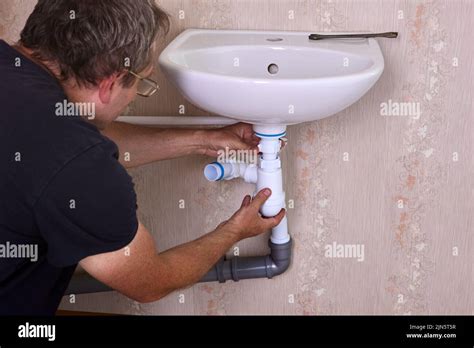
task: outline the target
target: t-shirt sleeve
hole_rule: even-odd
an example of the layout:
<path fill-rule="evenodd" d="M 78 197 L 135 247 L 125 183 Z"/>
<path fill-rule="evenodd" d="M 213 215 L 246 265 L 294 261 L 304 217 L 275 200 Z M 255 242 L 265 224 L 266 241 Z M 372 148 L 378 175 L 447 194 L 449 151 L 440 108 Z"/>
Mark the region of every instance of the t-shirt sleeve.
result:
<path fill-rule="evenodd" d="M 48 246 L 47 259 L 53 266 L 64 267 L 78 263 L 81 259 L 93 255 L 117 250 L 126 246 L 132 241 L 138 228 L 136 196 L 132 179 L 116 158 L 116 147 L 114 143 L 104 142 L 89 149 L 68 162 L 51 180 L 41 194 L 34 206 L 34 212 L 37 226 Z"/>

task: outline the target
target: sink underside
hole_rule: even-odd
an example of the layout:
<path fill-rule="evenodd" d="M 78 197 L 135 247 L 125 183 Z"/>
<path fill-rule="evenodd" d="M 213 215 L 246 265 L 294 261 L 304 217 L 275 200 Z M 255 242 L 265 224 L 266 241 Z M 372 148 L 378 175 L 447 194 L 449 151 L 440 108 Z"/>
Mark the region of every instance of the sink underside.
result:
<path fill-rule="evenodd" d="M 379 46 L 374 39 L 335 39 L 316 41 L 308 40 L 309 32 L 285 32 L 188 29 L 175 38 L 161 54 L 159 61 L 162 70 L 184 96 L 192 103 L 204 110 L 220 115 L 255 124 L 293 124 L 320 119 L 337 113 L 360 99 L 375 83 L 383 72 L 384 62 Z"/>

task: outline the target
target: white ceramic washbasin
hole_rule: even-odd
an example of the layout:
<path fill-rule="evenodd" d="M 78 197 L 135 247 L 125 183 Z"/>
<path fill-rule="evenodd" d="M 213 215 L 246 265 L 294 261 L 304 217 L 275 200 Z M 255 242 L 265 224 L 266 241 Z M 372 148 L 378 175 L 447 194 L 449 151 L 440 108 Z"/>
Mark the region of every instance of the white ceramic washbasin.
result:
<path fill-rule="evenodd" d="M 265 125 L 283 124 L 288 125 L 320 119 L 334 114 L 346 108 L 361 98 L 377 81 L 384 69 L 384 60 L 377 41 L 373 39 L 334 39 L 313 41 L 308 38 L 310 32 L 294 32 L 188 29 L 175 38 L 160 55 L 159 64 L 165 75 L 191 103 L 206 111 L 254 124 Z"/>

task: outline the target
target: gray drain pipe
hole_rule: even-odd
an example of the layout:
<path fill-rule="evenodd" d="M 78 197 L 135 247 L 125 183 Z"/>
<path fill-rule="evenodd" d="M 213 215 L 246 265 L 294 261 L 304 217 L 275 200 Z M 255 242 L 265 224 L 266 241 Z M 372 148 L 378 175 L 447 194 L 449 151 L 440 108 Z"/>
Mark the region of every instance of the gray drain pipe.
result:
<path fill-rule="evenodd" d="M 265 256 L 243 257 L 234 257 L 230 259 L 221 258 L 211 269 L 208 273 L 203 276 L 199 282 L 207 282 L 218 281 L 222 283 L 228 280 L 238 281 L 242 279 L 271 278 L 279 275 L 285 272 L 291 264 L 291 253 L 292 242 L 291 240 L 284 244 L 275 244 L 269 241 L 270 250 L 270 254 Z M 113 291 L 113 289 L 95 279 L 86 273 L 81 273 L 73 276 L 67 289 L 64 295 L 77 294 L 81 294 Z"/>
<path fill-rule="evenodd" d="M 292 241 L 291 240 L 284 244 L 275 244 L 269 241 L 271 253 L 265 256 L 247 257 L 234 257 L 228 260 L 223 257 L 199 282 L 203 282 L 218 281 L 222 283 L 228 280 L 238 281 L 242 279 L 269 278 L 282 274 L 288 269 L 291 261 L 291 249 Z"/>

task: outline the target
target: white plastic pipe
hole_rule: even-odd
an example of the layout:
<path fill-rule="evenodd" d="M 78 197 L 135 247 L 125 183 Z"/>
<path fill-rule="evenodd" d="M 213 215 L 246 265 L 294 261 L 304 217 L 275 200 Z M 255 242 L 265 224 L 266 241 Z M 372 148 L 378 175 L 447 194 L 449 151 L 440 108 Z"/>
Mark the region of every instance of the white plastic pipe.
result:
<path fill-rule="evenodd" d="M 256 191 L 258 192 L 265 188 L 270 188 L 272 192 L 270 197 L 266 201 L 261 208 L 260 212 L 261 212 L 263 216 L 270 217 L 277 215 L 280 210 L 285 207 L 285 192 L 283 191 L 282 178 L 282 173 L 281 168 L 268 170 L 264 168 L 259 167 L 257 176 Z"/>
<path fill-rule="evenodd" d="M 280 160 L 277 153 L 277 159 L 265 160 L 263 153 L 259 162 L 259 166 L 257 176 L 256 193 L 267 187 L 270 188 L 272 192 L 270 196 L 262 206 L 260 211 L 263 216 L 270 217 L 277 215 L 282 208 L 286 208 L 285 197 L 285 193 L 283 189 L 282 174 Z M 288 232 L 288 225 L 286 215 L 279 225 L 272 229 L 271 241 L 276 244 L 282 244 L 287 243 L 290 239 Z M 267 157 L 273 157 L 270 153 Z M 279 142 L 279 139 L 275 139 Z"/>
<path fill-rule="evenodd" d="M 117 121 L 128 123 L 132 124 L 150 126 L 223 126 L 230 125 L 240 122 L 231 118 L 216 116 L 122 116 L 117 119 Z"/>
<path fill-rule="evenodd" d="M 290 237 L 288 231 L 288 223 L 286 214 L 280 223 L 280 224 L 273 228 L 272 230 L 271 239 L 272 243 L 277 244 L 283 244 L 289 241 Z"/>
<path fill-rule="evenodd" d="M 240 177 L 244 179 L 245 182 L 250 183 L 257 183 L 257 167 L 255 164 L 239 163 L 225 162 L 227 163 L 214 162 L 207 165 L 204 170 L 204 174 L 207 180 L 210 181 L 229 180 Z"/>
<path fill-rule="evenodd" d="M 278 126 L 273 125 L 268 127 L 259 125 L 255 125 L 254 130 L 257 136 L 261 138 L 259 145 L 259 149 L 261 153 L 259 160 L 257 175 L 256 192 L 258 192 L 264 188 L 269 187 L 272 191 L 271 195 L 263 205 L 260 211 L 263 216 L 271 217 L 277 215 L 282 208 L 286 208 L 285 197 L 285 193 L 283 189 L 283 185 L 281 165 L 279 154 L 281 147 L 280 139 L 286 135 L 286 126 L 282 125 Z M 288 231 L 288 223 L 286 215 L 280 223 L 280 224 L 272 229 L 271 242 L 275 244 L 282 244 L 287 243 L 290 239 Z"/>
<path fill-rule="evenodd" d="M 213 181 L 217 181 L 223 178 L 224 176 L 222 168 L 218 163 L 209 163 L 204 169 L 204 175 L 207 180 L 213 182 Z"/>
<path fill-rule="evenodd" d="M 281 145 L 280 139 L 286 135 L 286 126 L 274 125 L 268 127 L 255 125 L 254 130 L 257 136 L 261 139 L 258 147 L 261 154 L 258 163 L 258 165 L 232 162 L 220 163 L 222 162 L 214 162 L 207 165 L 204 170 L 204 174 L 207 180 L 211 181 L 228 180 L 241 177 L 247 182 L 256 184 L 256 189 L 255 194 L 265 188 L 270 188 L 272 192 L 270 196 L 262 206 L 259 212 L 266 217 L 272 217 L 278 214 L 282 208 L 286 208 L 285 197 L 283 186 L 281 163 L 279 156 Z M 275 244 L 284 244 L 290 241 L 290 237 L 288 231 L 288 221 L 285 215 L 280 224 L 272 229 L 271 242 Z"/>

